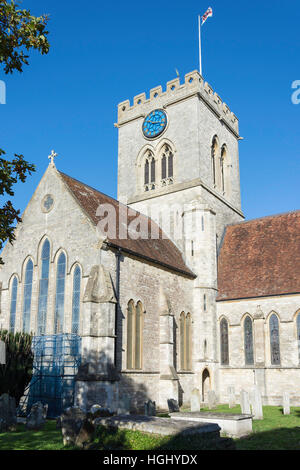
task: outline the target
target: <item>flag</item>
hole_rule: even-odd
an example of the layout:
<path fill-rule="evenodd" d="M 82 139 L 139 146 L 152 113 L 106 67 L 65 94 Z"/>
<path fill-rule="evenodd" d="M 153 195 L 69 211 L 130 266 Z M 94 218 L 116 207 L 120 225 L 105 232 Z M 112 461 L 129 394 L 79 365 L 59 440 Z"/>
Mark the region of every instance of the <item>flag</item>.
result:
<path fill-rule="evenodd" d="M 209 7 L 205 14 L 202 17 L 202 26 L 205 23 L 208 18 L 208 17 L 212 17 L 213 15 L 213 11 L 211 7 Z"/>

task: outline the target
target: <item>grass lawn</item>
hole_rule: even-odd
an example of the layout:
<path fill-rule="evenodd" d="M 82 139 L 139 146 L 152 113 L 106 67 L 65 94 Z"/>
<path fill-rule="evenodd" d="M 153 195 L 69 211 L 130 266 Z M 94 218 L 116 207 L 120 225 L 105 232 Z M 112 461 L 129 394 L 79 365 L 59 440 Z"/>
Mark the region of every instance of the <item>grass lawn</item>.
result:
<path fill-rule="evenodd" d="M 291 415 L 283 416 L 281 407 L 264 406 L 264 421 L 253 421 L 253 434 L 247 438 L 235 439 L 237 450 L 300 450 L 300 408 L 291 408 Z M 157 449 L 164 450 L 191 450 L 214 449 L 209 442 L 205 442 L 194 435 L 188 438 L 180 437 L 170 437 L 147 434 L 136 431 L 108 431 L 104 428 L 98 428 L 97 436 L 92 448 L 96 450 L 115 450 L 119 449 L 130 450 L 152 450 Z M 0 434 L 0 450 L 59 450 L 68 449 L 63 447 L 61 432 L 56 429 L 56 421 L 48 421 L 43 431 L 26 431 L 24 425 L 18 425 L 17 432 Z M 228 405 L 221 405 L 215 411 L 233 413 L 241 413 L 239 406 L 229 410 Z"/>
<path fill-rule="evenodd" d="M 264 420 L 253 420 L 253 433 L 251 436 L 235 440 L 237 449 L 240 450 L 300 450 L 300 407 L 291 407 L 291 415 L 283 415 L 282 407 L 264 406 L 263 408 Z M 230 413 L 237 414 L 241 413 L 241 409 L 239 405 L 234 408 L 229 409 L 228 405 L 219 405 L 216 411 L 226 413 Z M 212 411 L 208 409 L 203 409 L 203 411 Z"/>

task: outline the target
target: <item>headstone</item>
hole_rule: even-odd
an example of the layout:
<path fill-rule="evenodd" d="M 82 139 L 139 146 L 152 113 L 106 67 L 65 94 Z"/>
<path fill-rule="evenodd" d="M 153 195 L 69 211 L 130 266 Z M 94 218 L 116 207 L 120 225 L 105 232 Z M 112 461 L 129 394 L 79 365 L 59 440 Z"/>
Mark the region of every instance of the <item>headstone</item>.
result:
<path fill-rule="evenodd" d="M 109 409 L 96 404 L 91 407 L 89 412 L 88 414 L 88 418 L 92 421 L 97 418 L 100 417 L 109 417 L 113 415 L 113 412 Z"/>
<path fill-rule="evenodd" d="M 191 394 L 191 412 L 199 412 L 201 408 L 200 392 L 198 388 L 193 389 L 193 390 Z"/>
<path fill-rule="evenodd" d="M 245 390 L 242 390 L 240 396 L 240 402 L 242 414 L 251 414 L 250 404 L 249 395 Z"/>
<path fill-rule="evenodd" d="M 217 398 L 215 392 L 213 390 L 209 390 L 208 393 L 208 405 L 209 409 L 211 409 L 216 408 L 217 404 Z"/>
<path fill-rule="evenodd" d="M 89 444 L 93 441 L 95 432 L 95 427 L 88 419 L 84 420 L 78 433 L 75 440 L 75 445 L 80 448 L 82 449 L 87 448 Z"/>
<path fill-rule="evenodd" d="M 181 411 L 179 409 L 179 407 L 178 402 L 174 399 L 168 399 L 168 408 L 170 413 L 177 412 Z"/>
<path fill-rule="evenodd" d="M 290 396 L 289 392 L 284 392 L 283 397 L 283 414 L 286 415 L 290 415 Z"/>
<path fill-rule="evenodd" d="M 148 416 L 156 416 L 156 403 L 154 401 L 148 400 L 144 405 L 145 411 L 145 415 Z"/>
<path fill-rule="evenodd" d="M 263 418 L 263 415 L 262 400 L 260 391 L 257 385 L 255 387 L 252 394 L 252 409 L 253 419 L 260 420 L 264 419 Z"/>
<path fill-rule="evenodd" d="M 78 407 L 70 407 L 65 410 L 61 416 L 61 425 L 63 441 L 63 445 L 75 445 L 75 442 L 83 423 L 86 419 L 86 414 Z"/>
<path fill-rule="evenodd" d="M 5 344 L 1 339 L 0 342 L 0 365 L 5 365 L 6 363 L 6 348 Z"/>
<path fill-rule="evenodd" d="M 26 423 L 26 429 L 29 430 L 38 430 L 42 429 L 46 421 L 47 414 L 48 410 L 48 404 L 43 405 L 41 402 L 36 402 L 38 403 L 33 404 L 30 411 L 29 415 L 27 416 Z"/>
<path fill-rule="evenodd" d="M 0 396 L 0 416 L 1 426 L 2 430 L 8 431 L 12 431 L 16 430 L 17 420 L 16 405 L 15 398 L 11 397 L 7 394 L 4 394 Z"/>
<path fill-rule="evenodd" d="M 235 393 L 235 388 L 233 387 L 228 387 L 229 406 L 229 408 L 234 408 L 236 404 Z"/>
<path fill-rule="evenodd" d="M 128 415 L 130 414 L 131 404 L 131 400 L 130 396 L 126 395 L 123 395 L 120 399 L 119 397 L 119 402 L 117 414 L 122 415 Z"/>

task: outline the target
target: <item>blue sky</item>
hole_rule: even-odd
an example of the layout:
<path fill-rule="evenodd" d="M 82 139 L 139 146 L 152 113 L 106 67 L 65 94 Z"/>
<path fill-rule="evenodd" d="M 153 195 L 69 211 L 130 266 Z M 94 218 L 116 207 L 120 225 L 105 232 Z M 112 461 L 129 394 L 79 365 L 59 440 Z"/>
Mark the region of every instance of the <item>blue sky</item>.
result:
<path fill-rule="evenodd" d="M 179 70 L 181 77 L 198 67 L 197 16 L 211 6 L 215 14 L 203 26 L 203 76 L 240 119 L 240 133 L 246 139 L 240 143 L 240 162 L 243 211 L 247 219 L 299 209 L 300 140 L 299 136 L 300 106 L 291 104 L 292 82 L 300 79 L 300 4 L 299 0 L 291 0 L 287 3 L 280 0 L 243 2 L 239 1 L 209 0 L 209 2 L 169 0 L 162 2 L 114 1 L 114 2 L 67 0 L 23 0 L 22 7 L 31 9 L 33 14 L 49 13 L 49 23 L 51 50 L 47 57 L 32 53 L 29 67 L 11 76 L 0 75 L 7 85 L 7 105 L 0 105 L 0 146 L 10 153 L 23 153 L 27 160 L 36 164 L 38 171 L 23 184 L 17 185 L 14 201 L 19 208 L 24 209 L 48 164 L 48 155 L 53 147 L 58 154 L 56 164 L 59 169 L 114 197 L 117 193 L 117 130 L 113 125 L 117 118 L 118 103 L 166 82 L 176 77 L 175 68 Z"/>

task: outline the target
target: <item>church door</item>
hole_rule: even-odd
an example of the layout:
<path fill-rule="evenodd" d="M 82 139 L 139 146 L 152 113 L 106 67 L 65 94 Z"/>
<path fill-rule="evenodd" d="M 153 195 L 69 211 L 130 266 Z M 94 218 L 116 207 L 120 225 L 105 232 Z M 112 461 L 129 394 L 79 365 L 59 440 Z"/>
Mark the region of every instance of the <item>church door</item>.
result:
<path fill-rule="evenodd" d="M 208 398 L 208 392 L 211 388 L 211 380 L 209 371 L 206 369 L 204 369 L 202 376 L 202 400 L 203 402 L 207 402 Z"/>

